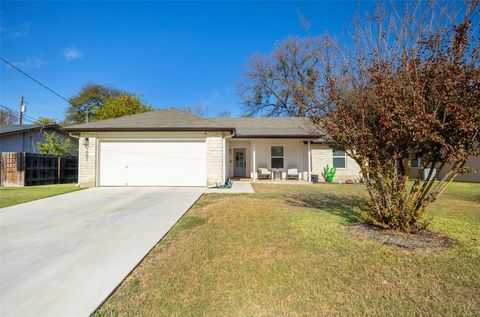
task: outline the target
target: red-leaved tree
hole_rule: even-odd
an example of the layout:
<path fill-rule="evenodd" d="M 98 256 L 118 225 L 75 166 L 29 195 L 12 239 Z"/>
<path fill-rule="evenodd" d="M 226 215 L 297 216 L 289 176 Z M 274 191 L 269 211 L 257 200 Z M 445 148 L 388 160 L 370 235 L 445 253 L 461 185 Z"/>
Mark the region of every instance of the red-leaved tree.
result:
<path fill-rule="evenodd" d="M 478 0 L 463 3 L 423 1 L 401 3 L 377 7 L 376 11 L 356 20 L 353 26 L 352 46 L 342 45 L 329 36 L 294 42 L 303 49 L 295 49 L 297 56 L 278 56 L 284 50 L 278 50 L 266 67 L 254 66 L 262 71 L 252 71 L 251 80 L 250 99 L 246 99 L 251 109 L 257 101 L 257 108 L 264 112 L 268 109 L 266 99 L 270 105 L 285 104 L 285 98 L 311 118 L 318 130 L 326 131 L 332 143 L 343 148 L 359 165 L 370 197 L 357 210 L 368 222 L 383 228 L 410 232 L 425 225 L 422 216 L 426 209 L 458 174 L 472 172 L 465 166 L 469 157 L 480 155 L 480 72 L 478 31 L 472 21 L 478 9 Z M 413 178 L 409 161 L 414 157 L 421 157 L 421 165 Z"/>

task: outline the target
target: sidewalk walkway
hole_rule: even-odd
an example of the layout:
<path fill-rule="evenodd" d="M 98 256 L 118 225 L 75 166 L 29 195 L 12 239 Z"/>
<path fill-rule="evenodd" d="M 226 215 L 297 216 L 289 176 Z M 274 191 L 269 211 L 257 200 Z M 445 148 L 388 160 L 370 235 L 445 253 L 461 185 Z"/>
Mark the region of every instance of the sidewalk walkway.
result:
<path fill-rule="evenodd" d="M 248 193 L 254 193 L 254 192 L 253 188 L 249 182 L 235 181 L 233 181 L 232 186 L 231 188 L 220 189 L 218 188 L 209 188 L 204 192 L 207 193 L 216 193 L 227 194 Z"/>

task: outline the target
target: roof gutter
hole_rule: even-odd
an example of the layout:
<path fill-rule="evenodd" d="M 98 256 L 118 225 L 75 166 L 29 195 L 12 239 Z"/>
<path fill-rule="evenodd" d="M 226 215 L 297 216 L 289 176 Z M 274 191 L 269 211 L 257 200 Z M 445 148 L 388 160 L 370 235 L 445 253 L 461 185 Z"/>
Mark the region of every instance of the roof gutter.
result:
<path fill-rule="evenodd" d="M 183 127 L 185 128 L 179 127 L 170 127 L 166 128 L 154 127 L 135 128 L 121 127 L 117 127 L 115 128 L 66 128 L 64 129 L 70 132 L 135 132 L 156 131 L 160 131 L 158 132 L 165 131 L 234 131 L 236 128 L 224 127 L 197 127 L 193 128 Z"/>
<path fill-rule="evenodd" d="M 289 138 L 296 139 L 318 139 L 318 136 L 312 135 L 237 135 L 236 138 L 260 138 L 278 138 L 291 139 Z"/>

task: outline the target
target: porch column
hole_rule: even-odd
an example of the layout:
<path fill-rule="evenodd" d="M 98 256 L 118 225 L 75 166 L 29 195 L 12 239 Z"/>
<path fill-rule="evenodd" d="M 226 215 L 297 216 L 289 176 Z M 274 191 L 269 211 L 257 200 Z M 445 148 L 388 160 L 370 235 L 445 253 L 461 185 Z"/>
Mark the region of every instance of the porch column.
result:
<path fill-rule="evenodd" d="M 307 153 L 308 159 L 308 182 L 311 182 L 311 141 L 309 140 L 307 141 L 308 147 Z"/>
<path fill-rule="evenodd" d="M 222 139 L 222 144 L 223 150 L 222 148 L 223 156 L 223 164 L 222 179 L 222 183 L 226 183 L 227 177 L 227 156 L 228 158 L 226 151 L 226 141 L 224 136 Z"/>
<path fill-rule="evenodd" d="M 253 179 L 254 183 L 256 180 L 256 152 L 255 143 L 252 143 L 252 163 Z"/>

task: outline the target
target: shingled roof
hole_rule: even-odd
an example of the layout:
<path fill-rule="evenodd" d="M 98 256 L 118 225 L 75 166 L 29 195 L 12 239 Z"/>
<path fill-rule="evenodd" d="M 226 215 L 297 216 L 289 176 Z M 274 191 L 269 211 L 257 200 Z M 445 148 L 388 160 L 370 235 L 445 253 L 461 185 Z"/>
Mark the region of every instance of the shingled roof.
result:
<path fill-rule="evenodd" d="M 277 137 L 313 137 L 318 134 L 309 120 L 305 118 L 291 117 L 271 117 L 265 118 L 245 117 L 243 118 L 212 118 L 212 120 L 225 126 L 231 126 L 235 127 L 235 136 L 243 138 L 254 137 L 264 137 L 268 138 Z"/>
<path fill-rule="evenodd" d="M 313 126 L 309 120 L 305 118 L 288 118 L 284 117 L 266 118 L 203 118 L 184 111 L 173 108 L 169 108 L 154 111 L 87 123 L 85 124 L 74 125 L 66 128 L 69 132 L 96 131 L 230 131 L 235 132 L 235 137 L 244 138 L 253 137 L 276 138 L 288 137 L 295 138 L 314 138 L 322 135 Z"/>
<path fill-rule="evenodd" d="M 62 132 L 62 127 L 57 124 L 42 125 L 34 124 L 25 124 L 21 125 L 15 124 L 9 124 L 5 125 L 0 125 L 0 135 L 11 134 L 20 133 L 22 132 L 35 130 L 40 129 L 53 129 L 57 131 Z"/>
<path fill-rule="evenodd" d="M 184 111 L 173 108 L 169 108 L 154 111 L 125 116 L 117 118 L 97 121 L 88 123 L 70 126 L 65 129 L 72 132 L 91 131 L 204 131 L 231 130 L 235 128 L 224 126 L 212 120 L 203 118 Z"/>

